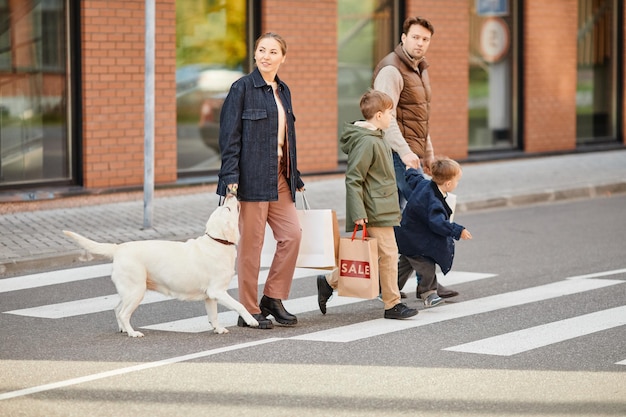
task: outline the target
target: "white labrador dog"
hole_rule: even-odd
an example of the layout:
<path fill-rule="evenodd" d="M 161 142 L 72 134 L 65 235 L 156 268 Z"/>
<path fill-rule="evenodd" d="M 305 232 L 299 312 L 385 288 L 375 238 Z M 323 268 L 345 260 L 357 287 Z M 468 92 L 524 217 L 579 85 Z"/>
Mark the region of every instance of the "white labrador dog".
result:
<path fill-rule="evenodd" d="M 239 203 L 235 197 L 230 196 L 211 215 L 207 222 L 205 235 L 182 242 L 158 240 L 135 241 L 118 244 L 96 242 L 69 231 L 62 232 L 75 240 L 90 253 L 102 255 L 113 260 L 113 268 L 111 277 L 121 298 L 120 303 L 114 308 L 120 332 L 127 332 L 130 337 L 143 337 L 142 333 L 133 329 L 130 323 L 131 316 L 142 300 L 147 289 L 157 291 L 166 295 L 189 301 L 204 300 L 208 318 L 214 333 L 222 334 L 229 331 L 218 323 L 217 302 L 237 312 L 249 326 L 255 327 L 259 324 L 244 307 L 227 293 L 228 286 L 235 273 L 236 245 L 239 240 L 238 220 L 239 216 Z"/>

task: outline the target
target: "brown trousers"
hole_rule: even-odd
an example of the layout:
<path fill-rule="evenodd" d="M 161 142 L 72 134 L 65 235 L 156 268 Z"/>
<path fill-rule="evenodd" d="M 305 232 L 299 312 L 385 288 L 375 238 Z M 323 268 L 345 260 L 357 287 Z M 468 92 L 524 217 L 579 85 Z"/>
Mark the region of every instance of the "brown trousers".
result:
<path fill-rule="evenodd" d="M 284 175 L 279 175 L 278 187 L 279 201 L 263 202 L 241 202 L 240 221 L 239 220 L 240 236 L 237 264 L 239 292 L 239 302 L 252 314 L 260 313 L 258 291 L 258 281 L 261 253 L 264 241 L 266 222 L 271 227 L 277 244 L 276 250 L 263 291 L 266 296 L 283 300 L 288 298 L 294 274 L 302 233 L 295 205 L 291 197 L 291 192 Z"/>

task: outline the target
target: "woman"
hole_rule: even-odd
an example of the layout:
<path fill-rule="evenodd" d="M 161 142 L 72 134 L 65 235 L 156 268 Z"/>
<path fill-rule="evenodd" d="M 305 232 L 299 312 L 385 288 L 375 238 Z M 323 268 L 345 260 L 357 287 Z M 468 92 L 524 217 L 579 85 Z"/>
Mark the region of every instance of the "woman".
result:
<path fill-rule="evenodd" d="M 257 38 L 254 55 L 256 69 L 232 84 L 221 111 L 219 141 L 222 160 L 217 193 L 223 197 L 229 192 L 236 193 L 241 203 L 239 223 L 241 237 L 239 242 L 237 263 L 239 292 L 239 300 L 258 322 L 261 329 L 273 329 L 273 322 L 266 317 L 272 315 L 277 322 L 284 325 L 296 325 L 297 317 L 286 311 L 281 301 L 289 296 L 301 239 L 301 230 L 295 207 L 295 192 L 304 188 L 297 166 L 295 129 L 290 90 L 277 76 L 278 69 L 285 60 L 287 47 L 282 37 L 270 32 Z M 266 222 L 272 229 L 277 246 L 260 302 L 258 304 L 258 277 Z M 239 316 L 238 326 L 247 327 L 245 321 Z"/>

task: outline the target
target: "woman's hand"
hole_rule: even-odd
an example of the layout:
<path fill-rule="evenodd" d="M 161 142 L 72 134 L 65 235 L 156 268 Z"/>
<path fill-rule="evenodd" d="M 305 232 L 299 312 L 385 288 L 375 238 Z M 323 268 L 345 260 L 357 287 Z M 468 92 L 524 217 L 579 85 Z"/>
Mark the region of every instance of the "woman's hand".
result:
<path fill-rule="evenodd" d="M 363 219 L 359 219 L 355 220 L 355 224 L 361 226 L 362 226 L 367 223 L 368 223 L 367 218 L 361 218 Z"/>

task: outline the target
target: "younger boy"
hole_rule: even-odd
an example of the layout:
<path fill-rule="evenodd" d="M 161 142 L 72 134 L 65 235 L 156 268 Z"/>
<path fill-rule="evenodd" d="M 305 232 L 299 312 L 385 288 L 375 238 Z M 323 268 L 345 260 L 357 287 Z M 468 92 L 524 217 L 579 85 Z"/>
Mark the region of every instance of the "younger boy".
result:
<path fill-rule="evenodd" d="M 340 149 L 348 155 L 345 184 L 346 188 L 346 231 L 352 232 L 355 225 L 363 226 L 367 222 L 367 231 L 377 242 L 379 258 L 379 275 L 383 301 L 385 305 L 384 319 L 405 319 L 416 315 L 417 311 L 401 303 L 397 277 L 398 265 L 398 250 L 395 239 L 393 227 L 399 225 L 400 213 L 391 148 L 384 138 L 383 130 L 388 128 L 392 118 L 393 103 L 391 98 L 383 92 L 371 90 L 362 96 L 360 103 L 361 112 L 366 120 L 345 124 L 344 131 L 340 140 Z M 324 275 L 317 277 L 318 293 L 318 302 L 321 312 L 326 314 L 326 304 L 338 282 L 335 274 L 330 274 L 334 281 L 329 283 Z"/>
<path fill-rule="evenodd" d="M 454 239 L 472 239 L 471 233 L 461 225 L 449 221 L 452 211 L 446 202 L 446 196 L 456 188 L 462 175 L 461 166 L 455 161 L 448 158 L 436 158 L 431 165 L 432 180 L 428 180 L 423 176 L 422 169 L 408 168 L 405 173 L 408 186 L 412 190 L 402 215 L 401 227 L 395 227 L 397 243 L 400 252 L 398 281 L 405 281 L 414 270 L 420 278 L 417 288 L 417 296 L 423 300 L 425 307 L 432 307 L 441 304 L 444 300 L 438 296 L 435 264 L 439 265 L 444 275 L 450 271 L 453 261 L 455 246 Z"/>

